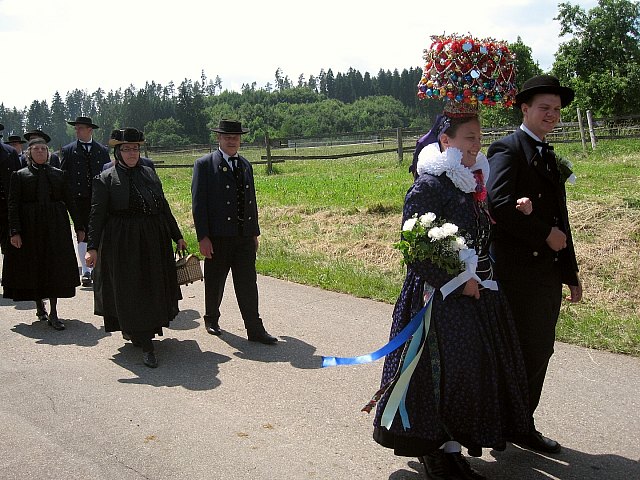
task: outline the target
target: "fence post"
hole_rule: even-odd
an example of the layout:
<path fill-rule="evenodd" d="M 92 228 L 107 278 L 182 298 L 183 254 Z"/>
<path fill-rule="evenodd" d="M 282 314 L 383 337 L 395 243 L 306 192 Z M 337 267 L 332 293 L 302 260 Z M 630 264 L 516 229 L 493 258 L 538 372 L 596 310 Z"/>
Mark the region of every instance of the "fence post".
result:
<path fill-rule="evenodd" d="M 589 109 L 586 113 L 587 114 L 587 118 L 589 131 L 591 140 L 591 145 L 593 150 L 595 150 L 597 141 L 596 139 L 593 122 L 592 113 Z"/>
<path fill-rule="evenodd" d="M 403 158 L 403 145 L 402 130 L 399 126 L 397 129 L 397 137 L 398 151 L 397 149 L 398 155 L 398 162 L 402 164 Z"/>
<path fill-rule="evenodd" d="M 272 166 L 271 154 L 269 137 L 268 132 L 265 132 L 265 144 L 266 148 L 267 164 L 267 174 L 270 175 L 273 173 Z"/>
<path fill-rule="evenodd" d="M 575 110 L 577 110 L 577 116 L 580 133 L 582 147 L 583 153 L 586 153 L 586 149 L 585 134 L 584 127 L 581 115 L 581 111 L 579 107 Z"/>

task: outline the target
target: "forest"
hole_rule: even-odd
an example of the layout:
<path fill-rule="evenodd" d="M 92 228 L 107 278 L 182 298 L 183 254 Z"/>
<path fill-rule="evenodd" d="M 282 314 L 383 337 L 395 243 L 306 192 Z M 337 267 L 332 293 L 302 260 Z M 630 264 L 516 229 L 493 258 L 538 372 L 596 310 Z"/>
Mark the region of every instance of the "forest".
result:
<path fill-rule="evenodd" d="M 91 92 L 78 88 L 63 94 L 56 92 L 51 100 L 35 100 L 25 109 L 7 108 L 0 102 L 0 122 L 5 125 L 5 134 L 19 134 L 34 128 L 42 129 L 50 135 L 55 149 L 74 139 L 73 130 L 65 121 L 81 115 L 90 116 L 101 128 L 95 132 L 97 140 L 106 143 L 111 130 L 127 126 L 142 129 L 150 146 L 168 147 L 192 144 L 208 144 L 214 140 L 211 130 L 221 118 L 239 119 L 251 132 L 243 139 L 249 142 L 263 142 L 266 133 L 271 138 L 326 137 L 353 132 L 369 132 L 400 127 L 428 128 L 433 117 L 443 109 L 441 101 L 420 101 L 416 94 L 423 66 L 417 65 L 394 71 L 380 69 L 375 75 L 349 68 L 347 72 L 334 72 L 330 67 L 306 78 L 301 74 L 294 81 L 279 68 L 275 70 L 273 82 L 259 87 L 255 82 L 243 84 L 240 92 L 226 90 L 220 77 L 211 80 L 203 70 L 200 78 L 162 85 L 150 80 L 143 86 L 132 85 L 107 92 L 101 89 Z M 568 2 L 559 4 L 557 18 L 561 26 L 560 36 L 567 39 L 559 45 L 551 73 L 576 91 L 576 99 L 563 115 L 564 120 L 574 120 L 576 106 L 599 117 L 640 113 L 640 8 L 638 2 L 626 0 L 599 0 L 597 6 L 587 11 Z M 533 75 L 543 73 L 530 48 L 519 38 L 508 46 L 517 58 L 517 86 Z M 520 120 L 518 111 L 486 107 L 481 113 L 485 126 L 514 125 Z"/>

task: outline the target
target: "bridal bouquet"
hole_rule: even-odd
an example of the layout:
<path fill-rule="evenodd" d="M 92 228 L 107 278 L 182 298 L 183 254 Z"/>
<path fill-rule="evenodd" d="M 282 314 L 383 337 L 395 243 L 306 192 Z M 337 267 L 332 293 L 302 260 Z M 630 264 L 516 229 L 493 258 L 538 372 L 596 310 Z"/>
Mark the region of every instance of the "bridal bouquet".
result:
<path fill-rule="evenodd" d="M 459 234 L 459 229 L 455 224 L 447 222 L 441 219 L 437 221 L 435 213 L 428 212 L 422 215 L 415 214 L 404 222 L 401 234 L 401 240 L 392 246 L 403 253 L 403 263 L 408 264 L 418 261 L 428 260 L 451 274 L 458 274 L 466 268 L 460 258 L 459 252 L 468 248 L 464 237 Z"/>

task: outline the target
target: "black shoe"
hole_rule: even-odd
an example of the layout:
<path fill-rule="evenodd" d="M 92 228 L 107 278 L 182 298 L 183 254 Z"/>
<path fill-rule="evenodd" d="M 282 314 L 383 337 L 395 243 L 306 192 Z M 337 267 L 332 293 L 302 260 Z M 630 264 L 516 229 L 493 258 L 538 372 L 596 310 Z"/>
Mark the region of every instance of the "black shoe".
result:
<path fill-rule="evenodd" d="M 205 319 L 205 326 L 207 333 L 218 336 L 222 335 L 222 331 L 219 326 L 218 321 L 209 320 Z"/>
<path fill-rule="evenodd" d="M 49 322 L 49 317 L 46 311 L 42 311 L 44 312 L 36 312 L 36 317 L 37 315 L 38 320 L 43 321 Z"/>
<path fill-rule="evenodd" d="M 264 332 L 257 334 L 249 334 L 247 339 L 251 342 L 258 342 L 264 344 L 276 344 L 279 340 L 275 337 L 270 335 L 268 332 L 264 331 Z"/>
<path fill-rule="evenodd" d="M 527 435 L 518 437 L 512 440 L 513 443 L 525 448 L 544 453 L 555 454 L 560 453 L 561 449 L 561 445 L 556 441 L 543 436 L 539 431 L 533 430 Z"/>
<path fill-rule="evenodd" d="M 52 314 L 48 316 L 47 321 L 50 326 L 57 330 L 64 330 L 65 326 L 61 320 L 54 314 Z"/>
<path fill-rule="evenodd" d="M 86 287 L 91 286 L 92 282 L 92 272 L 84 272 L 81 278 L 81 283 L 83 287 Z"/>
<path fill-rule="evenodd" d="M 147 366 L 151 368 L 155 368 L 159 365 L 158 364 L 157 360 L 153 351 L 151 352 L 143 352 L 143 363 Z"/>
<path fill-rule="evenodd" d="M 458 477 L 464 480 L 486 480 L 486 477 L 473 470 L 466 458 L 459 452 L 455 452 L 453 453 L 446 453 L 444 454 L 450 466 L 450 470 L 456 473 Z"/>
<path fill-rule="evenodd" d="M 457 476 L 455 470 L 452 470 L 450 462 L 447 460 L 446 455 L 440 448 L 422 457 L 419 457 L 419 461 L 424 465 L 427 480 L 463 480 L 463 477 Z"/>

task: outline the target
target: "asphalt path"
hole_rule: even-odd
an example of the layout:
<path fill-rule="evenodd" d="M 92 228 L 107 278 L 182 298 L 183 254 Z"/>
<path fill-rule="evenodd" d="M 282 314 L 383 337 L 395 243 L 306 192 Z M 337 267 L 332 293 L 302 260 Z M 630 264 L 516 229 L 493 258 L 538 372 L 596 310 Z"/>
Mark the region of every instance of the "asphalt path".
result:
<path fill-rule="evenodd" d="M 373 416 L 359 411 L 379 386 L 382 363 L 321 369 L 321 355 L 353 356 L 375 350 L 386 342 L 393 306 L 265 277 L 259 277 L 260 309 L 268 331 L 281 339 L 276 346 L 248 343 L 230 282 L 222 306 L 222 337 L 209 336 L 203 327 L 204 283 L 200 282 L 184 287 L 179 316 L 155 343 L 159 367 L 152 370 L 143 365 L 140 351 L 117 334 L 105 333 L 100 317 L 93 316 L 93 294 L 91 288 L 78 288 L 76 298 L 59 300 L 58 312 L 68 328 L 58 332 L 36 319 L 34 303 L 0 299 L 0 479 L 299 479 L 392 480 L 425 478 L 417 459 L 397 457 L 371 440 Z M 510 445 L 505 452 L 485 450 L 483 457 L 471 460 L 472 466 L 491 479 L 564 480 L 640 479 L 640 359 L 557 343 L 537 416 L 538 428 L 564 445 L 563 453 L 549 457 Z"/>

